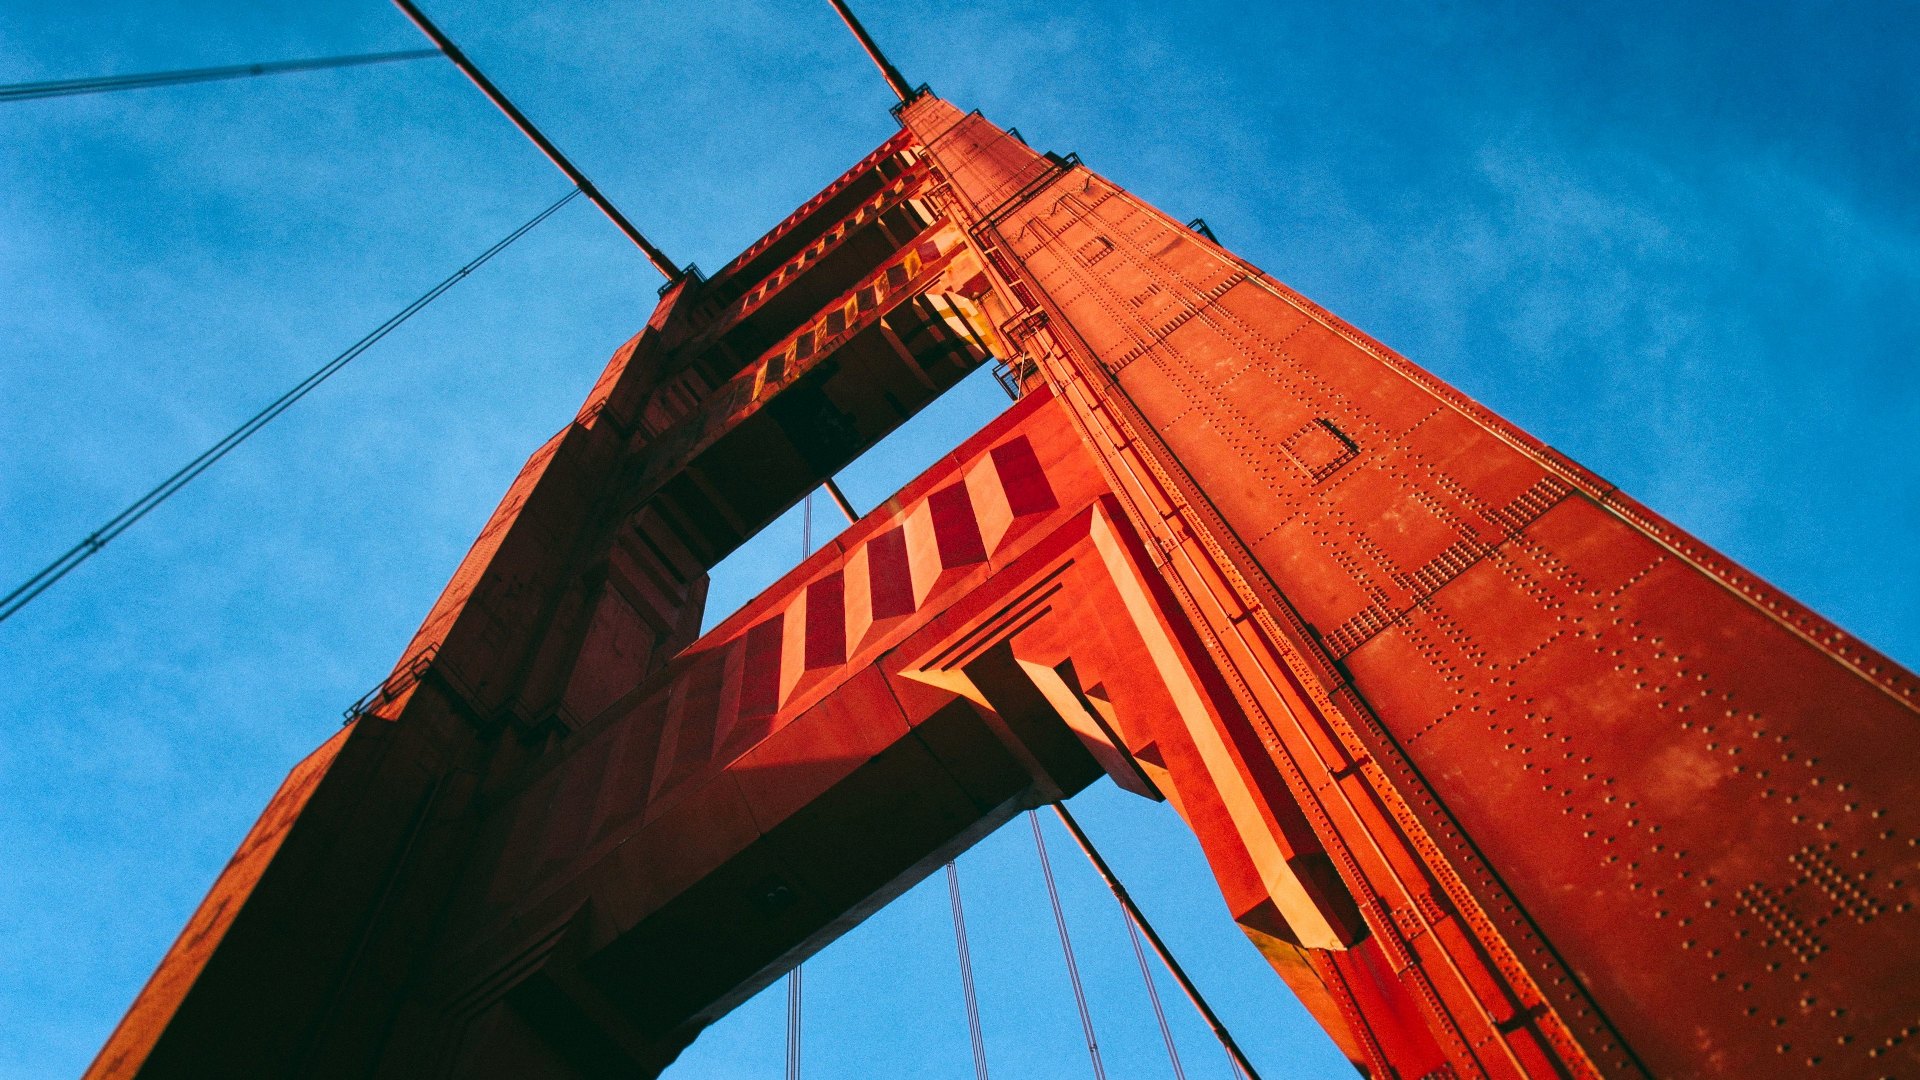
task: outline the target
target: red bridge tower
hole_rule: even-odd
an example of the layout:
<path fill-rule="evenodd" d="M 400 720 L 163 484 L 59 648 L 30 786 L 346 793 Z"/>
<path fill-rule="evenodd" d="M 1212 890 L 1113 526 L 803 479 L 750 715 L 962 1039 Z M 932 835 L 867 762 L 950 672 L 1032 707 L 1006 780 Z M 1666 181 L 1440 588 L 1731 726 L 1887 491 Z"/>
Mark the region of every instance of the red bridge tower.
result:
<path fill-rule="evenodd" d="M 1920 819 L 1914 677 L 1592 475 L 1199 234 L 1094 173 L 907 83 L 885 62 L 902 129 L 710 278 L 681 277 L 564 428 L 533 455 L 393 672 L 346 727 L 294 770 L 100 1055 L 89 1077 L 624 1077 L 656 1075 L 707 1024 L 1022 809 L 1062 798 L 1101 778 L 1170 805 L 1195 831 L 1237 922 L 1363 1073 L 1377 1078 L 1920 1076 Z M 993 361 L 1024 393 L 1014 407 L 709 634 L 697 634 L 709 568 L 974 367 Z"/>

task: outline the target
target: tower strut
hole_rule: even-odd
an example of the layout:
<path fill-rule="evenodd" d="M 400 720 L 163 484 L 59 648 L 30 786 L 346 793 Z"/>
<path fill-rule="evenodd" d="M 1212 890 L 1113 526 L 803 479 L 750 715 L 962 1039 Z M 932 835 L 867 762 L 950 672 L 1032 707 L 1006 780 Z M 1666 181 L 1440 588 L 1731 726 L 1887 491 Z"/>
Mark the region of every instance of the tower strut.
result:
<path fill-rule="evenodd" d="M 470 60 L 411 0 L 394 0 L 395 4 L 476 87 L 632 242 L 639 248 L 653 266 L 671 282 L 678 282 L 686 273 L 636 228 L 597 188 Z"/>

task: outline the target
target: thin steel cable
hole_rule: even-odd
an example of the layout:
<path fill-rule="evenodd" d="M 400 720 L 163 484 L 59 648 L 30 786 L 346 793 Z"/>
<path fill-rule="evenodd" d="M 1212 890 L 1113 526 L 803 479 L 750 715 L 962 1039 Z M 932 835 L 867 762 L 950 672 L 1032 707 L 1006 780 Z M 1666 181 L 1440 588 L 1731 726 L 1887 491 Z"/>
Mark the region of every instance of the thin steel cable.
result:
<path fill-rule="evenodd" d="M 1091 839 L 1063 803 L 1055 802 L 1053 807 L 1064 826 L 1150 946 L 1221 1044 L 1237 1077 L 1241 1080 L 1260 1080 L 1259 1074 L 1197 987 L 1093 844 Z"/>
<path fill-rule="evenodd" d="M 1054 917 L 1063 948 L 1063 952 L 1096 1080 L 1107 1080 L 1101 1058 L 1081 977 L 1072 947 L 1062 906 L 1038 816 L 1032 811 L 1028 812 Z"/>
<path fill-rule="evenodd" d="M 689 272 L 678 267 L 634 226 L 597 188 L 485 75 L 411 0 L 393 0 L 396 6 L 438 49 L 500 111 L 634 244 L 670 284 L 680 282 Z"/>
<path fill-rule="evenodd" d="M 0 600 L 0 622 L 4 622 L 254 434 L 418 312 L 581 194 L 576 188 L 500 240 L 307 377 L 113 517 Z"/>
<path fill-rule="evenodd" d="M 801 1068 L 801 1035 L 803 983 L 803 965 L 796 965 L 787 975 L 788 1003 L 786 1041 L 786 1080 L 800 1080 Z M 811 497 L 809 493 L 803 511 L 802 561 L 811 549 Z"/>
<path fill-rule="evenodd" d="M 1132 947 L 1137 959 L 1148 996 L 1168 1053 L 1172 1071 L 1177 1080 L 1185 1080 L 1185 1074 L 1142 943 L 1139 931 L 1130 914 L 1122 907 L 1121 911 Z"/>
<path fill-rule="evenodd" d="M 0 86 L 0 103 L 212 81 L 228 80 L 287 73 L 415 60 L 440 55 L 437 49 L 413 50 L 171 71 L 77 79 L 22 83 Z"/>
<path fill-rule="evenodd" d="M 802 976 L 803 966 L 797 966 L 788 973 L 788 987 L 787 1044 L 786 1073 L 787 1080 L 801 1080 L 801 1028 L 803 987 Z"/>
<path fill-rule="evenodd" d="M 843 0 L 830 0 L 831 4 L 882 73 L 889 86 L 903 103 L 910 100 L 915 94 L 898 70 L 880 50 L 863 25 Z"/>
<path fill-rule="evenodd" d="M 956 864 L 949 861 L 946 868 L 961 979 L 976 1080 L 990 1080 L 989 1076 L 968 938 Z"/>
<path fill-rule="evenodd" d="M 823 482 L 823 486 L 849 524 L 857 523 L 858 515 L 844 493 L 839 487 L 833 477 L 829 476 Z"/>

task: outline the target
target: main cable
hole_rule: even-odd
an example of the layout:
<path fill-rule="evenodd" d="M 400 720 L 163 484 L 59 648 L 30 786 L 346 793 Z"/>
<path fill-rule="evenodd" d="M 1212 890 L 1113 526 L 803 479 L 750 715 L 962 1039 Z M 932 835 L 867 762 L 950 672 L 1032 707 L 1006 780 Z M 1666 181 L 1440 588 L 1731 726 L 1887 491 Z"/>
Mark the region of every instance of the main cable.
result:
<path fill-rule="evenodd" d="M 239 65 L 115 76 L 23 83 L 0 86 L 0 103 L 201 82 L 237 79 L 277 74 L 415 60 L 439 55 L 438 49 L 417 49 L 401 51 Z"/>
<path fill-rule="evenodd" d="M 477 89 L 504 115 L 633 243 L 642 250 L 644 256 L 671 284 L 680 282 L 689 272 L 678 267 L 631 223 L 595 186 L 504 94 L 417 5 L 408 0 L 392 0 L 398 8 Z"/>
<path fill-rule="evenodd" d="M 410 318 L 582 193 L 577 187 L 501 239 L 301 381 L 47 565 L 0 600 L 0 622 L 4 622 L 282 413 Z"/>
<path fill-rule="evenodd" d="M 848 523 L 852 524 L 857 522 L 859 516 L 847 497 L 831 475 L 823 481 L 823 486 Z"/>

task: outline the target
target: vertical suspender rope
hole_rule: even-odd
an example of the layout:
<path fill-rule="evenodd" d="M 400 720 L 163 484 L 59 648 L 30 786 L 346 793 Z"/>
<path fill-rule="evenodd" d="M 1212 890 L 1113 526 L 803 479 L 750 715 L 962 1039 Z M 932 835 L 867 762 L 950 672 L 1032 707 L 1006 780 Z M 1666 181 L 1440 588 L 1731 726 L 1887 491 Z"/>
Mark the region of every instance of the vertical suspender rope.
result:
<path fill-rule="evenodd" d="M 1107 1080 L 1080 974 L 1071 943 L 1065 918 L 1037 814 L 1029 810 L 1028 816 L 1032 828 L 1071 984 L 1087 1044 L 1094 1077 L 1098 1080 Z"/>
<path fill-rule="evenodd" d="M 962 986 L 976 1080 L 989 1080 L 989 1076 L 972 967 L 970 950 L 956 865 L 949 861 L 946 869 Z"/>
<path fill-rule="evenodd" d="M 1169 1057 L 1171 1068 L 1176 1080 L 1186 1080 L 1185 1075 L 1155 982 L 1143 948 L 1137 925 L 1123 907 L 1122 913 L 1132 948 L 1139 966 L 1150 1002 Z"/>
<path fill-rule="evenodd" d="M 790 971 L 787 979 L 788 995 L 786 1063 L 786 1080 L 801 1080 L 801 1042 L 802 988 L 803 966 L 797 966 Z"/>
<path fill-rule="evenodd" d="M 1260 1076 L 1181 966 L 1073 817 L 1062 803 L 1054 803 L 1054 810 L 1128 915 L 1220 1042 L 1237 1074 L 1247 1080 L 1260 1080 Z"/>
<path fill-rule="evenodd" d="M 791 969 L 787 977 L 788 1001 L 786 1051 L 786 1080 L 800 1080 L 801 1070 L 803 975 L 804 964 L 800 964 Z M 803 500 L 801 550 L 802 562 L 812 551 L 812 494 L 810 490 Z"/>

